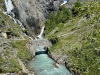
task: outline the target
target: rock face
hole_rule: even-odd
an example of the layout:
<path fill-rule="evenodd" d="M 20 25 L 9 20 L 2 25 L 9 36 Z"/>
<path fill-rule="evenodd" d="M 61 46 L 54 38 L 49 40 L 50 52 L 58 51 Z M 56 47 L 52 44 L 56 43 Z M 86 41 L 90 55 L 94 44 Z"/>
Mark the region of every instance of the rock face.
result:
<path fill-rule="evenodd" d="M 57 12 L 57 11 L 59 8 L 62 0 L 12 0 L 15 6 L 15 8 L 17 11 L 17 16 L 19 19 L 25 26 L 28 30 L 30 34 L 34 36 L 35 35 L 39 34 L 40 32 L 41 27 L 45 25 L 44 24 L 45 20 L 49 17 L 51 11 Z"/>
<path fill-rule="evenodd" d="M 29 48 L 30 54 L 31 52 L 34 57 L 35 55 L 35 50 L 36 50 L 38 46 L 43 46 L 48 47 L 46 48 L 44 48 L 47 52 L 47 49 L 48 48 L 50 48 L 52 46 L 50 42 L 51 41 L 46 40 L 48 39 L 45 39 L 41 40 L 37 40 L 29 41 L 27 44 L 28 50 Z"/>

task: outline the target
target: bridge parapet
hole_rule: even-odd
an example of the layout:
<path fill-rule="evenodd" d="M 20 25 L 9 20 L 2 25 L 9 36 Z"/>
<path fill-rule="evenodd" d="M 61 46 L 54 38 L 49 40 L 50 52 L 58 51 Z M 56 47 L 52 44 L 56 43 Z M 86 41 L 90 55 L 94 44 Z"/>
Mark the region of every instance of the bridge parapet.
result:
<path fill-rule="evenodd" d="M 35 54 L 35 50 L 36 50 L 38 46 L 44 46 L 45 48 L 45 46 L 49 48 L 50 48 L 51 44 L 50 41 L 49 41 L 46 39 L 41 40 L 39 39 L 40 40 L 35 40 L 31 41 L 28 43 L 28 47 L 30 51 L 34 56 Z"/>

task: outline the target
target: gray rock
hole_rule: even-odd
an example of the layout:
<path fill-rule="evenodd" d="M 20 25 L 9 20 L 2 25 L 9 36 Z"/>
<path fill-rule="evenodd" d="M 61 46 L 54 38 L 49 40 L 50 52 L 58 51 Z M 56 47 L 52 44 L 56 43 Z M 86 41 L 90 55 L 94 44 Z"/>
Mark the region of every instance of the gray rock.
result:
<path fill-rule="evenodd" d="M 57 11 L 59 8 L 62 1 L 63 0 L 12 0 L 14 4 L 16 9 L 14 10 L 18 12 L 16 13 L 19 19 L 25 26 L 28 30 L 31 35 L 33 36 L 39 34 L 40 32 L 41 27 L 44 26 L 44 23 L 47 18 L 48 20 L 51 11 L 57 12 Z"/>
<path fill-rule="evenodd" d="M 46 48 L 44 48 L 49 56 L 49 49 L 51 46 L 50 40 L 49 42 L 47 39 L 42 39 L 44 40 L 35 40 L 27 42 L 27 45 L 28 49 L 34 58 L 35 54 L 35 50 L 36 50 L 38 46 L 44 46 Z"/>

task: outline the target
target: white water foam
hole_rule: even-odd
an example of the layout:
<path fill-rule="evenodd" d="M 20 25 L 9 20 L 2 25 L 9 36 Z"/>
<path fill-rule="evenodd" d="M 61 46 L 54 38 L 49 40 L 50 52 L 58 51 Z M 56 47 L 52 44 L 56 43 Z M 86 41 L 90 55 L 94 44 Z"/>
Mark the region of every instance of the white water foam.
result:
<path fill-rule="evenodd" d="M 65 1 L 59 6 L 61 6 L 67 3 L 67 1 Z"/>
<path fill-rule="evenodd" d="M 43 26 L 40 33 L 37 37 L 40 39 L 43 39 L 42 35 L 43 35 L 44 30 L 45 26 Z"/>
<path fill-rule="evenodd" d="M 5 0 L 5 5 L 7 10 L 6 12 L 3 12 L 5 15 L 7 15 L 10 19 L 13 20 L 15 23 L 18 24 L 22 29 L 25 30 L 25 28 L 23 25 L 19 20 L 14 18 L 15 17 L 15 14 L 12 11 L 14 8 L 13 4 L 13 5 L 11 0 Z M 33 38 L 28 36 L 28 35 L 24 34 L 26 36 L 32 40 L 33 40 Z M 13 15 L 11 16 L 11 15 Z M 12 17 L 12 16 L 14 16 Z"/>
<path fill-rule="evenodd" d="M 13 15 L 14 18 L 15 16 L 15 14 L 11 11 L 15 8 L 14 7 L 11 0 L 5 0 L 5 3 L 7 11 L 6 13 L 9 14 Z"/>
<path fill-rule="evenodd" d="M 25 28 L 21 22 L 17 19 L 17 21 L 20 26 L 24 31 L 25 29 Z"/>
<path fill-rule="evenodd" d="M 44 46 L 38 46 L 38 49 L 37 47 L 36 52 L 39 52 L 39 54 L 34 57 L 34 61 L 33 59 L 29 64 L 29 68 L 32 70 L 34 70 L 34 72 L 38 75 L 72 75 L 66 68 L 65 66 L 58 64 L 50 58 L 49 58 L 47 54 L 46 55 L 44 51 L 46 50 L 44 50 Z M 44 54 L 42 53 L 43 51 L 44 53 Z M 54 62 L 55 65 L 53 65 Z M 54 66 L 57 65 L 57 67 Z"/>

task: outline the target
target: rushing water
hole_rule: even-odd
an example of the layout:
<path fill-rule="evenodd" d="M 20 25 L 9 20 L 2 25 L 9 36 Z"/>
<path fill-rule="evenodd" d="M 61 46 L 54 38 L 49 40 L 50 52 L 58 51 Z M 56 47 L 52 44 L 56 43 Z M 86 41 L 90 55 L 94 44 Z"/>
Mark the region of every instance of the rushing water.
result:
<path fill-rule="evenodd" d="M 25 28 L 23 25 L 18 19 L 14 18 L 15 17 L 15 14 L 12 11 L 14 9 L 14 6 L 13 7 L 12 0 L 5 0 L 5 5 L 7 10 L 6 12 L 3 12 L 5 15 L 7 15 L 9 18 L 12 19 L 16 24 L 18 24 L 23 30 L 25 30 Z M 25 34 L 23 34 L 32 40 L 33 40 L 33 38 Z M 11 16 L 11 15 L 13 15 Z M 13 16 L 13 17 L 12 16 Z"/>
<path fill-rule="evenodd" d="M 54 61 L 50 58 L 48 56 L 45 51 L 43 46 L 39 46 L 36 50 L 36 56 L 34 58 L 34 60 L 33 60 L 29 63 L 30 69 L 35 71 L 36 75 L 71 75 L 71 73 L 62 65 L 58 65 L 60 64 L 55 63 L 55 61 Z"/>
<path fill-rule="evenodd" d="M 43 35 L 44 30 L 45 26 L 43 26 L 40 33 L 37 37 L 40 39 L 43 39 L 42 35 Z"/>
<path fill-rule="evenodd" d="M 67 3 L 67 0 L 63 0 L 63 3 L 59 6 L 61 6 Z"/>
<path fill-rule="evenodd" d="M 34 61 L 32 60 L 29 64 L 30 69 L 35 71 L 37 75 L 71 75 L 71 73 L 62 65 L 57 64 L 57 63 L 50 58 L 49 58 L 44 49 L 44 46 L 38 46 L 38 48 L 36 50 L 36 56 L 34 57 Z M 24 31 L 25 29 L 21 22 L 18 20 L 14 18 L 13 18 L 15 16 L 13 12 L 11 11 L 15 8 L 14 7 L 11 0 L 5 0 L 5 3 L 7 11 L 3 13 L 7 15 L 8 15 L 10 19 L 12 19 L 15 23 L 19 24 L 20 28 L 21 27 Z M 38 36 L 39 39 L 43 39 L 42 35 L 44 31 L 45 25 L 43 28 L 42 26 L 41 32 Z M 32 41 L 33 39 L 25 34 L 25 35 L 31 39 Z M 9 15 L 13 15 L 13 16 L 12 18 L 12 16 Z"/>
<path fill-rule="evenodd" d="M 71 75 L 71 74 L 65 67 L 65 66 L 58 64 L 49 57 L 48 56 L 46 53 L 45 49 L 44 51 L 44 46 L 38 46 L 38 47 L 35 52 L 35 55 L 34 60 L 32 60 L 29 64 L 30 69 L 34 71 L 36 74 L 37 75 Z M 45 27 L 42 27 L 40 35 L 38 35 L 39 39 L 43 39 L 42 34 L 43 36 L 44 28 Z"/>
<path fill-rule="evenodd" d="M 9 18 L 12 19 L 15 23 L 18 23 L 19 25 L 22 29 L 25 30 L 24 26 L 22 24 L 19 20 L 14 18 L 15 17 L 15 14 L 12 11 L 14 9 L 14 7 L 11 0 L 5 0 L 5 5 L 7 10 L 6 12 L 2 12 L 7 15 Z M 11 15 L 13 15 L 11 16 Z M 13 16 L 13 17 L 12 17 Z"/>
<path fill-rule="evenodd" d="M 13 12 L 11 12 L 14 8 L 14 7 L 11 0 L 5 0 L 6 10 L 7 8 L 7 14 L 9 14 L 13 15 L 14 18 L 15 16 Z"/>

